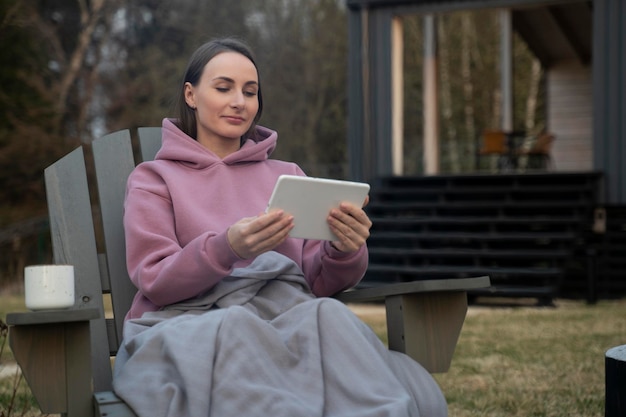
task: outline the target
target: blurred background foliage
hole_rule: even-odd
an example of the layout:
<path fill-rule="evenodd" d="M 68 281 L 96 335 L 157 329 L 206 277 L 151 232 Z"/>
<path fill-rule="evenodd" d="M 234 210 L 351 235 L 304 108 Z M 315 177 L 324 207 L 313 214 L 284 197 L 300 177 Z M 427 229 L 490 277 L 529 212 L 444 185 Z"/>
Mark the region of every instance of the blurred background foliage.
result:
<path fill-rule="evenodd" d="M 260 68 L 265 105 L 261 124 L 279 131 L 279 145 L 274 157 L 298 162 L 309 175 L 344 178 L 348 173 L 346 149 L 347 131 L 348 33 L 347 12 L 344 0 L 131 0 L 0 0 L 0 217 L 0 290 L 20 284 L 23 265 L 51 261 L 42 170 L 78 145 L 89 145 L 95 137 L 121 129 L 160 125 L 163 118 L 172 116 L 173 101 L 190 53 L 203 42 L 217 36 L 237 36 L 252 45 Z M 499 79 L 499 25 L 496 11 L 484 10 L 439 15 L 441 158 L 443 172 L 465 172 L 472 169 L 477 136 L 483 129 L 498 126 L 500 104 Z M 404 17 L 405 170 L 408 175 L 422 174 L 422 15 Z M 515 69 L 515 128 L 530 131 L 540 128 L 543 122 L 543 73 L 522 41 L 514 39 Z"/>

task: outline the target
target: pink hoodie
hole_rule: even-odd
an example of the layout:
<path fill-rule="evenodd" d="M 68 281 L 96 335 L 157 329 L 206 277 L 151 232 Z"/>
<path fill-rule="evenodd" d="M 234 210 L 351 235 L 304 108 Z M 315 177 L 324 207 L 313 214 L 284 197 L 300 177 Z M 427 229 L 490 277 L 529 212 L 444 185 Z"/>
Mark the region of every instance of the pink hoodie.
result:
<path fill-rule="evenodd" d="M 126 318 L 137 318 L 147 311 L 155 311 L 164 306 L 194 297 L 208 290 L 237 267 L 248 265 L 253 260 L 243 260 L 234 253 L 227 240 L 227 228 L 241 218 L 255 216 L 264 211 L 277 178 L 280 174 L 305 175 L 296 164 L 269 159 L 277 141 L 277 133 L 264 127 L 257 126 L 257 141 L 248 139 L 238 151 L 222 159 L 179 130 L 171 120 L 163 119 L 163 143 L 154 161 L 141 163 L 130 175 L 127 186 L 124 220 L 126 239 L 127 265 L 131 279 L 139 291 Z M 346 254 L 336 250 L 327 242 L 290 238 L 275 250 L 294 260 L 301 268 L 314 294 L 318 296 L 328 296 L 355 285 L 363 276 L 367 267 L 367 250 L 365 246 L 355 253 Z"/>

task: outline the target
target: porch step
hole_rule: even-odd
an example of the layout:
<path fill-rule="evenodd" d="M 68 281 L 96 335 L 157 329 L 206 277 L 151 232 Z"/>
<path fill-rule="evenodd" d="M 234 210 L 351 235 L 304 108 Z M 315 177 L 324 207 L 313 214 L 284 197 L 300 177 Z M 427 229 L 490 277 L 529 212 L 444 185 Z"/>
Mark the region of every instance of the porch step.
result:
<path fill-rule="evenodd" d="M 367 211 L 373 223 L 368 245 L 370 250 L 370 266 L 362 284 L 378 282 L 397 282 L 478 275 L 490 275 L 493 288 L 481 292 L 481 296 L 535 297 L 543 300 L 565 294 L 583 284 L 587 276 L 587 260 L 583 254 L 594 210 L 598 203 L 602 174 L 597 172 L 561 173 L 408 177 L 382 177 L 373 182 Z"/>

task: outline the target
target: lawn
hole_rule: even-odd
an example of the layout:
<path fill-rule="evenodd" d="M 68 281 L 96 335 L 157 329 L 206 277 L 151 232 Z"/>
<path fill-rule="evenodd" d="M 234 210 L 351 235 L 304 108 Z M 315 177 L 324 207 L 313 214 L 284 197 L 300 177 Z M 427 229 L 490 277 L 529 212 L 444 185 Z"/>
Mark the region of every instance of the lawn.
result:
<path fill-rule="evenodd" d="M 492 306 L 470 306 L 449 373 L 435 375 L 448 401 L 450 417 L 566 417 L 604 417 L 604 354 L 609 348 L 626 343 L 626 300 L 603 301 L 591 306 L 579 301 L 557 300 L 555 308 L 527 306 L 508 307 Z M 385 332 L 384 308 L 377 306 L 352 306 L 355 312 L 379 334 Z M 6 412 L 13 385 L 13 378 L 5 378 L 0 383 L 0 416 Z M 0 297 L 0 319 L 4 320 L 7 311 L 24 308 L 18 297 Z M 11 355 L 6 352 L 0 359 L 0 372 L 11 363 Z M 38 415 L 31 410 L 25 413 L 19 408 L 12 416 Z M 20 401 L 26 401 L 27 389 L 21 386 Z"/>
<path fill-rule="evenodd" d="M 472 309 L 462 332 L 450 372 L 437 378 L 449 402 L 450 415 L 458 417 L 486 416 L 548 416 L 553 417 L 604 416 L 604 354 L 609 348 L 626 343 L 626 299 L 589 306 L 581 302 L 559 301 L 556 308 L 540 308 L 498 309 L 480 308 Z"/>
<path fill-rule="evenodd" d="M 610 347 L 626 344 L 626 300 L 604 301 L 592 306 L 579 301 L 557 300 L 555 308 L 527 306 L 513 307 L 472 306 L 469 310 L 449 373 L 435 375 L 448 401 L 450 417 L 604 417 L 604 354 Z M 375 309 L 358 309 L 357 314 L 376 329 L 385 328 L 381 306 L 377 315 Z"/>

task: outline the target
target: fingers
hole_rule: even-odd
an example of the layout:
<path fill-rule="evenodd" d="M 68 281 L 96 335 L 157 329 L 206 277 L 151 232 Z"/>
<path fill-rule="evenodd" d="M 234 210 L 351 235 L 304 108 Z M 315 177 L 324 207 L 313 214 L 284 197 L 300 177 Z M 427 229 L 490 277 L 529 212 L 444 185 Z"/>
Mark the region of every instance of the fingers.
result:
<path fill-rule="evenodd" d="M 338 241 L 333 242 L 338 249 L 347 252 L 352 252 L 358 250 L 366 241 L 370 234 L 369 230 L 372 224 L 368 216 L 362 209 L 347 203 L 342 203 L 339 208 L 331 210 L 328 219 L 329 226 L 333 232 L 338 238 Z"/>
<path fill-rule="evenodd" d="M 275 210 L 267 214 L 263 213 L 256 217 L 245 218 L 232 225 L 228 231 L 228 239 L 232 249 L 242 258 L 247 259 L 273 249 L 285 241 L 294 226 L 293 217 L 280 210 Z M 338 239 L 332 243 L 336 248 L 344 252 L 354 252 L 364 245 L 370 235 L 371 221 L 363 209 L 348 203 L 342 203 L 339 207 L 331 210 L 327 219 L 329 226 Z M 364 205 L 369 202 L 366 198 Z"/>
<path fill-rule="evenodd" d="M 281 211 L 274 211 L 269 213 L 260 215 L 254 218 L 246 218 L 241 220 L 230 227 L 228 233 L 229 242 L 234 251 L 241 257 L 245 259 L 253 257 L 272 249 L 285 241 L 289 233 L 293 227 L 293 216 L 287 215 Z"/>

